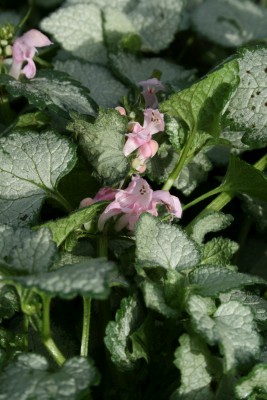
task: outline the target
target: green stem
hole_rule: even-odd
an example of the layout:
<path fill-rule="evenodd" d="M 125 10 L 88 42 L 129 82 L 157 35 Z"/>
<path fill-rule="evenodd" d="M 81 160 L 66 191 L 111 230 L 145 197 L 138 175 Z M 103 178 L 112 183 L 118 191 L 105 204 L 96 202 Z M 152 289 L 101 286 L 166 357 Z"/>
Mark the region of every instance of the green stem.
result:
<path fill-rule="evenodd" d="M 24 332 L 23 343 L 25 352 L 29 351 L 28 350 L 28 338 L 29 322 L 29 316 L 25 314 L 24 313 L 23 328 Z"/>
<path fill-rule="evenodd" d="M 73 207 L 71 205 L 59 192 L 53 191 L 49 191 L 48 193 L 49 197 L 53 198 L 54 199 L 62 205 L 65 210 L 69 213 L 71 213 L 73 211 Z"/>
<path fill-rule="evenodd" d="M 56 345 L 51 336 L 50 319 L 50 308 L 51 298 L 47 296 L 43 295 L 43 314 L 42 335 L 42 340 L 44 345 L 47 349 L 50 354 L 59 366 L 62 366 L 66 360 Z"/>
<path fill-rule="evenodd" d="M 221 186 L 218 187 L 200 196 L 191 202 L 187 204 L 183 207 L 183 211 L 198 203 L 203 200 L 204 200 L 209 197 L 216 194 L 220 193 L 222 189 L 221 190 Z"/>
<path fill-rule="evenodd" d="M 162 190 L 170 190 L 170 189 L 175 181 L 178 177 L 181 171 L 184 166 L 189 150 L 190 151 L 195 135 L 195 130 L 193 130 L 189 136 L 188 140 L 183 150 L 176 166 L 171 173 L 166 182 L 162 188 Z"/>
<path fill-rule="evenodd" d="M 10 107 L 9 100 L 7 95 L 2 87 L 1 89 L 0 87 L 0 103 L 2 119 L 4 121 L 5 125 L 10 125 L 13 121 L 13 112 Z"/>
<path fill-rule="evenodd" d="M 186 228 L 186 229 L 189 233 L 196 220 L 197 219 L 203 215 L 210 211 L 219 211 L 223 208 L 235 197 L 236 193 L 232 192 L 222 192 L 207 206 L 194 218 Z M 264 156 L 253 165 L 257 170 L 264 171 L 267 167 L 267 154 L 264 155 Z M 186 207 L 188 208 L 190 204 L 193 205 L 191 201 Z M 223 186 L 221 186 L 222 191 L 223 190 Z M 212 192 L 207 192 L 209 193 L 213 192 L 211 191 Z M 217 188 L 218 189 L 221 187 Z"/>
<path fill-rule="evenodd" d="M 98 238 L 98 256 L 101 257 L 108 257 L 108 245 L 107 236 L 103 235 Z"/>
<path fill-rule="evenodd" d="M 82 335 L 81 348 L 80 355 L 86 357 L 88 356 L 89 336 L 90 336 L 90 327 L 91 307 L 91 298 L 89 298 L 83 297 L 83 322 Z"/>

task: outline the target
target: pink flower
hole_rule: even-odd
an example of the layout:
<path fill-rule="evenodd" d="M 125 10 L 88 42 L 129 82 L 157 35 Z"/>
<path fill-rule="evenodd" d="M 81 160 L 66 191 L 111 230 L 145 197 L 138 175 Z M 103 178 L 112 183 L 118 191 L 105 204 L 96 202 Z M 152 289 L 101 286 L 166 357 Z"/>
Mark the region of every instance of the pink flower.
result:
<path fill-rule="evenodd" d="M 157 79 L 155 78 L 151 78 L 153 79 L 147 79 L 149 80 L 139 82 L 139 85 L 143 87 L 143 91 L 141 92 L 144 97 L 145 101 L 145 108 L 149 107 L 154 109 L 158 108 L 158 100 L 156 94 L 159 91 L 164 91 L 165 89 L 164 85 Z"/>
<path fill-rule="evenodd" d="M 142 127 L 138 122 L 133 124 L 132 131 L 131 133 L 127 134 L 128 138 L 124 146 L 123 151 L 124 155 L 127 156 L 142 146 L 150 142 L 152 135 L 159 132 L 164 130 L 164 115 L 157 110 L 149 109 L 144 110 L 144 122 Z"/>
<path fill-rule="evenodd" d="M 159 204 L 164 204 L 170 213 L 179 218 L 182 216 L 182 208 L 179 199 L 168 192 L 160 190 L 153 192 L 146 180 L 137 175 L 132 177 L 132 181 L 126 190 L 118 190 L 115 196 L 115 200 L 107 206 L 107 207 L 101 215 L 98 222 L 98 226 L 99 230 L 102 230 L 107 220 L 116 215 L 122 214 L 116 222 L 115 229 L 118 231 L 126 227 L 132 231 L 136 222 L 142 213 L 147 212 L 155 216 L 158 215 L 156 206 Z"/>
<path fill-rule="evenodd" d="M 86 207 L 90 205 L 99 201 L 107 201 L 114 200 L 117 190 L 112 188 L 106 187 L 102 188 L 97 192 L 97 193 L 94 198 L 86 198 L 81 201 L 79 207 L 80 208 Z"/>
<path fill-rule="evenodd" d="M 126 116 L 126 111 L 124 107 L 118 106 L 114 108 L 116 109 L 114 110 L 117 110 L 121 115 Z"/>
<path fill-rule="evenodd" d="M 20 74 L 22 73 L 26 75 L 26 77 L 30 79 L 34 77 L 36 73 L 36 67 L 33 58 L 37 51 L 36 47 L 44 47 L 52 44 L 48 37 L 43 34 L 39 31 L 35 29 L 31 29 L 20 37 L 16 39 L 13 45 L 12 50 L 13 61 L 9 74 L 18 80 Z M 24 61 L 26 64 L 22 70 L 22 68 Z"/>

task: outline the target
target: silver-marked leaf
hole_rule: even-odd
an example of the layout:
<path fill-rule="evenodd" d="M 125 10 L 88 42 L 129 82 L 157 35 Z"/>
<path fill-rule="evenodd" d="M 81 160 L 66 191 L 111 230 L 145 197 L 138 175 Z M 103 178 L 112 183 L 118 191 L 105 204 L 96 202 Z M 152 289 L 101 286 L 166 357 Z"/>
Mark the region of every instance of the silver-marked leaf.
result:
<path fill-rule="evenodd" d="M 73 59 L 69 60 L 63 61 L 55 61 L 55 69 L 68 73 L 75 79 L 79 81 L 85 87 L 89 89 L 91 98 L 98 104 L 103 107 L 115 107 L 127 93 L 127 89 L 121 82 L 116 79 L 106 67 Z"/>
<path fill-rule="evenodd" d="M 47 17 L 42 20 L 41 24 L 41 28 L 53 35 L 56 40 L 61 44 L 64 49 L 70 51 L 73 55 L 84 59 L 88 61 L 103 64 L 105 64 L 107 60 L 107 53 L 103 41 L 101 13 L 100 9 L 96 6 L 92 4 L 75 4 L 57 10 Z"/>
<path fill-rule="evenodd" d="M 242 140 L 252 148 L 264 147 L 267 143 L 267 104 L 266 100 L 267 96 L 267 47 L 256 47 L 251 49 L 245 49 L 241 50 L 237 59 L 239 70 L 240 82 L 236 90 L 233 94 L 227 107 L 226 122 L 231 124 L 231 130 L 242 130 L 246 132 Z M 267 29 L 267 21 L 266 23 L 266 31 Z"/>
<path fill-rule="evenodd" d="M 108 48 L 110 52 L 116 52 L 119 50 L 124 50 L 132 52 L 136 52 L 140 50 L 141 44 L 141 39 L 139 35 L 130 18 L 128 18 L 126 14 L 120 11 L 120 9 L 115 9 L 108 7 L 103 10 L 104 16 L 104 26 L 103 24 L 105 38 Z"/>
<path fill-rule="evenodd" d="M 127 131 L 127 119 L 119 114 L 117 110 L 110 109 L 108 110 L 100 110 L 99 114 L 94 124 L 89 123 L 81 119 L 75 119 L 74 122 L 69 125 L 69 129 L 73 131 L 78 135 L 81 148 L 85 156 L 92 165 L 96 169 L 97 173 L 107 186 L 113 185 L 123 179 L 124 179 L 127 174 L 129 166 L 127 157 L 124 156 L 123 152 L 123 148 L 125 141 L 125 134 Z"/>
<path fill-rule="evenodd" d="M 187 237 L 186 233 L 179 227 L 168 223 L 163 223 L 149 214 L 143 214 L 138 221 L 136 231 L 136 251 L 137 267 L 153 267 L 160 266 L 166 269 L 175 269 L 178 271 L 196 266 L 200 260 L 200 256 L 199 251 L 195 243 Z"/>
<path fill-rule="evenodd" d="M 25 131 L 22 133 L 14 133 L 5 138 L 0 138 L 0 223 L 25 225 L 35 220 L 46 197 L 57 197 L 56 189 L 59 179 L 70 171 L 74 166 L 76 162 L 76 150 L 75 145 L 65 138 L 59 136 L 53 132 L 49 131 L 39 134 L 32 131 Z"/>
<path fill-rule="evenodd" d="M 257 200 L 249 196 L 243 195 L 245 196 L 242 196 L 243 203 L 243 207 L 246 213 L 252 217 L 254 223 L 256 223 L 256 226 L 260 232 L 267 232 L 267 202 L 263 201 Z"/>
<path fill-rule="evenodd" d="M 189 277 L 190 284 L 195 286 L 194 291 L 203 296 L 215 296 L 223 292 L 233 289 L 256 284 L 267 285 L 267 281 L 259 277 L 242 273 L 236 272 L 222 266 L 205 265 L 205 266 L 199 267 L 190 272 Z"/>
<path fill-rule="evenodd" d="M 142 41 L 142 49 L 146 51 L 151 51 L 156 53 L 166 48 L 172 42 L 177 31 L 179 31 L 182 18 L 183 1 L 179 0 L 154 0 L 152 1 L 140 0 L 134 9 L 128 15 L 130 19 L 141 35 Z"/>
<path fill-rule="evenodd" d="M 137 0 L 112 0 L 112 2 L 109 0 L 66 0 L 67 5 L 82 4 L 89 4 L 87 5 L 93 4 L 97 6 L 102 9 L 104 9 L 107 7 L 111 7 L 116 9 L 123 10 L 129 6 Z"/>
<path fill-rule="evenodd" d="M 130 54 L 120 52 L 122 53 L 112 54 L 110 56 L 111 63 L 116 73 L 120 75 L 122 80 L 129 84 L 137 86 L 139 82 L 151 78 L 154 71 L 161 71 L 161 81 L 164 83 L 168 83 L 175 87 L 177 90 L 183 88 L 186 84 L 194 79 L 194 70 L 185 70 L 182 66 L 169 62 L 162 58 L 154 57 L 156 58 L 144 58 L 140 59 Z"/>
<path fill-rule="evenodd" d="M 106 207 L 106 203 L 100 202 L 102 203 L 97 203 L 93 204 L 89 207 L 83 208 L 71 214 L 67 217 L 59 219 L 54 221 L 50 221 L 42 225 L 42 227 L 47 227 L 51 232 L 54 240 L 59 247 L 69 235 L 69 234 L 82 226 L 83 224 L 92 222 L 92 221 L 96 216 L 99 213 Z"/>
<path fill-rule="evenodd" d="M 206 234 L 210 232 L 216 232 L 226 228 L 230 225 L 233 220 L 233 218 L 231 215 L 220 212 L 211 211 L 206 214 L 200 217 L 195 221 L 193 226 L 191 235 L 192 239 L 198 243 L 202 243 Z"/>
<path fill-rule="evenodd" d="M 160 108 L 162 112 L 166 112 L 172 116 L 181 118 L 187 125 L 190 132 L 205 132 L 217 138 L 221 130 L 221 118 L 223 109 L 238 81 L 238 68 L 236 60 L 232 60 L 213 72 L 207 75 L 202 79 L 188 88 L 172 95 L 169 99 L 162 103 Z"/>
<path fill-rule="evenodd" d="M 106 299 L 109 294 L 111 279 L 111 273 L 114 272 L 114 264 L 103 258 L 93 258 L 76 264 L 71 265 L 67 265 L 54 271 L 25 276 L 16 276 L 11 278 L 13 282 L 16 282 L 27 288 L 34 288 L 47 294 L 52 297 L 58 297 L 68 299 L 74 298 L 79 295 L 99 299 Z"/>
<path fill-rule="evenodd" d="M 174 363 L 181 373 L 181 386 L 175 391 L 171 397 L 171 400 L 212 400 L 214 397 L 210 389 L 210 384 L 212 380 L 212 376 L 208 371 L 210 354 L 205 343 L 200 338 L 183 334 L 179 339 L 180 345 L 175 352 L 175 359 Z"/>
<path fill-rule="evenodd" d="M 99 383 L 99 374 L 94 366 L 92 361 L 84 357 L 78 357 L 72 358 L 66 361 L 62 368 L 52 373 L 47 361 L 42 355 L 31 353 L 23 353 L 5 367 L 0 378 L 0 400 L 29 400 L 33 399 L 52 400 L 79 400 L 86 392 L 89 396 L 89 387 Z"/>
<path fill-rule="evenodd" d="M 37 231 L 33 231 L 29 229 L 23 228 L 14 229 L 11 227 L 4 225 L 0 225 L 0 265 L 8 273 L 14 274 L 15 273 L 24 273 L 46 272 L 57 258 L 56 246 L 52 239 L 52 235 L 48 229 L 41 229 Z"/>
<path fill-rule="evenodd" d="M 247 0 L 216 0 L 216 2 L 212 0 L 206 0 L 193 11 L 192 15 L 192 19 L 195 29 L 212 41 L 226 47 L 236 47 L 257 39 L 265 39 L 267 35 L 267 11 L 262 7 L 258 6 Z"/>
<path fill-rule="evenodd" d="M 202 259 L 201 264 L 225 265 L 229 265 L 233 254 L 237 251 L 239 247 L 237 243 L 229 239 L 221 237 L 216 237 L 211 240 L 204 245 L 202 249 Z"/>
<path fill-rule="evenodd" d="M 4 285 L 0 284 L 0 322 L 2 322 L 2 319 L 8 319 L 12 318 L 15 314 L 17 312 L 20 310 L 20 301 L 17 292 L 13 287 L 6 285 Z"/>
<path fill-rule="evenodd" d="M 241 379 L 238 383 L 236 387 L 236 391 L 237 399 L 252 399 L 257 398 L 257 394 L 262 394 L 263 396 L 267 394 L 267 364 L 259 364 L 254 367 L 249 374 Z"/>
<path fill-rule="evenodd" d="M 237 301 L 230 301 L 221 305 L 212 315 L 208 316 L 208 311 L 205 307 L 201 296 L 191 296 L 188 302 L 188 310 L 191 316 L 195 331 L 202 335 L 210 345 L 219 344 L 220 350 L 224 357 L 224 366 L 225 372 L 229 371 L 239 365 L 245 365 L 253 359 L 257 358 L 260 350 L 260 338 L 256 330 L 256 325 L 254 319 L 254 315 L 250 308 Z"/>
<path fill-rule="evenodd" d="M 26 97 L 31 105 L 32 104 L 42 110 L 47 108 L 57 113 L 61 113 L 65 118 L 72 111 L 78 112 L 82 114 L 95 115 L 97 106 L 89 95 L 89 91 L 68 75 L 58 71 L 47 70 L 45 71 L 40 71 L 36 77 L 30 80 L 20 81 L 4 75 L 0 76 L 0 82 L 4 84 L 7 90 L 15 97 L 22 96 Z"/>
<path fill-rule="evenodd" d="M 105 339 L 104 339 L 106 346 L 111 354 L 111 359 L 121 370 L 126 371 L 133 370 L 136 366 L 136 362 L 140 357 L 143 358 L 143 352 L 137 352 L 129 350 L 128 342 L 131 340 L 130 337 L 140 326 L 144 318 L 143 312 L 138 301 L 134 296 L 122 299 L 120 307 L 116 314 L 115 321 L 110 321 L 107 326 Z"/>

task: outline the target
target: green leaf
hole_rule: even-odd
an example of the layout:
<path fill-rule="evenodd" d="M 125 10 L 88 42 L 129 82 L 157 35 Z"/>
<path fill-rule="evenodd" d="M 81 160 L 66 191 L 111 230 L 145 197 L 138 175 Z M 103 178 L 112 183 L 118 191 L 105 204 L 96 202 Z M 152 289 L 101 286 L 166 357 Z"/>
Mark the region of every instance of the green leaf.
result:
<path fill-rule="evenodd" d="M 5 285 L 0 287 L 0 320 L 3 319 L 8 319 L 12 318 L 15 314 L 17 312 L 20 310 L 20 304 L 18 296 L 16 291 L 10 286 Z"/>
<path fill-rule="evenodd" d="M 229 265 L 233 254 L 237 251 L 239 247 L 237 243 L 231 240 L 226 238 L 218 237 L 213 239 L 206 243 L 202 249 L 202 259 L 201 264 L 225 265 Z"/>
<path fill-rule="evenodd" d="M 204 78 L 187 89 L 174 94 L 169 99 L 162 103 L 160 108 L 162 112 L 166 112 L 172 116 L 181 118 L 187 125 L 190 132 L 205 132 L 217 138 L 221 130 L 221 116 L 225 105 L 232 91 L 238 83 L 238 67 L 236 61 L 232 61 L 225 64 L 220 68 L 204 77 Z"/>
<path fill-rule="evenodd" d="M 246 196 L 242 196 L 243 204 L 243 208 L 246 214 L 250 216 L 260 232 L 266 232 L 267 230 L 267 202 L 265 201 L 261 201 L 251 198 L 253 197 L 248 196 L 244 195 Z"/>
<path fill-rule="evenodd" d="M 222 266 L 218 266 L 206 265 L 207 266 L 202 266 L 195 269 L 189 274 L 189 280 L 191 285 L 196 285 L 194 291 L 203 296 L 215 296 L 223 292 L 225 292 L 235 288 L 239 288 L 250 285 L 259 284 L 266 285 L 267 283 L 264 279 L 254 276 L 246 274 L 240 273 L 235 272 L 229 269 Z"/>
<path fill-rule="evenodd" d="M 99 176 L 104 182 L 105 185 L 110 186 L 115 184 L 126 177 L 129 168 L 128 159 L 123 155 L 123 150 L 125 139 L 125 134 L 127 131 L 127 121 L 125 117 L 121 116 L 117 110 L 108 109 L 110 110 L 100 110 L 99 114 L 94 124 L 91 124 L 81 119 L 77 119 L 72 123 L 70 124 L 69 129 L 75 132 L 79 137 L 79 143 L 86 157 L 96 170 Z"/>
<path fill-rule="evenodd" d="M 111 54 L 110 57 L 112 67 L 117 74 L 128 84 L 138 86 L 139 82 L 152 77 L 154 71 L 161 71 L 161 76 L 160 80 L 165 83 L 168 83 L 175 87 L 177 90 L 183 88 L 189 82 L 193 80 L 194 76 L 194 70 L 186 70 L 181 66 L 175 64 L 158 57 L 152 58 L 138 58 L 130 54 L 121 52 L 117 54 Z"/>
<path fill-rule="evenodd" d="M 149 214 L 143 214 L 138 221 L 136 231 L 136 252 L 137 268 L 161 266 L 166 269 L 176 269 L 177 271 L 193 267 L 198 264 L 200 257 L 199 251 L 195 243 L 189 239 L 184 231 L 180 227 L 167 223 L 163 223 Z"/>
<path fill-rule="evenodd" d="M 203 216 L 199 217 L 194 223 L 192 230 L 191 236 L 193 240 L 200 244 L 203 243 L 206 234 L 210 232 L 216 232 L 226 228 L 230 225 L 233 220 L 233 218 L 231 215 L 222 213 L 223 212 L 217 212 L 211 211 Z"/>
<path fill-rule="evenodd" d="M 259 394 L 267 394 L 267 364 L 261 364 L 255 366 L 248 375 L 242 378 L 239 382 L 236 387 L 236 395 L 238 399 L 256 399 L 261 397 L 248 397 L 250 396 Z"/>
<path fill-rule="evenodd" d="M 52 240 L 52 235 L 48 229 L 41 229 L 37 231 L 33 231 L 25 228 L 20 228 L 14 229 L 8 226 L 0 225 L 0 267 L 3 267 L 5 272 L 13 274 L 16 273 L 35 273 L 47 271 L 57 258 L 57 252 L 55 243 Z"/>
<path fill-rule="evenodd" d="M 111 0 L 68 0 L 65 2 L 69 5 L 72 5 L 81 3 L 86 4 L 94 4 L 99 7 L 99 8 L 104 9 L 107 7 L 111 7 L 116 9 L 123 10 L 129 6 L 131 6 L 131 3 L 133 3 L 133 0 L 112 0 L 112 2 L 109 1 Z"/>
<path fill-rule="evenodd" d="M 209 368 L 209 361 L 210 355 L 204 342 L 200 339 L 194 336 L 190 336 L 187 334 L 183 334 L 179 339 L 180 344 L 175 353 L 175 360 L 174 362 L 176 366 L 181 372 L 181 386 L 175 391 L 171 397 L 171 400 L 212 400 L 214 397 L 210 389 L 212 378 L 211 374 L 208 372 Z"/>
<path fill-rule="evenodd" d="M 103 64 L 107 63 L 107 53 L 103 41 L 101 13 L 99 8 L 92 4 L 75 4 L 57 10 L 47 17 L 42 20 L 40 28 L 52 34 L 56 40 L 61 44 L 64 49 L 70 52 L 75 56 L 85 59 L 87 61 Z"/>
<path fill-rule="evenodd" d="M 27 288 L 34 288 L 52 297 L 58 297 L 66 299 L 70 299 L 76 297 L 77 295 L 90 297 L 97 299 L 106 299 L 109 294 L 109 290 L 111 279 L 111 274 L 114 270 L 114 264 L 103 258 L 95 258 L 71 265 L 66 265 L 58 270 L 45 273 L 41 273 L 33 275 L 12 277 L 12 281 L 18 283 Z"/>
<path fill-rule="evenodd" d="M 198 296 L 190 296 L 188 303 L 188 308 L 189 312 L 192 317 L 192 322 L 195 330 L 205 338 L 209 345 L 219 345 L 221 353 L 224 355 L 225 372 L 229 371 L 235 367 L 245 365 L 258 356 L 260 349 L 260 338 L 256 330 L 256 326 L 253 313 L 250 308 L 237 301 L 230 301 L 221 305 L 210 317 L 210 312 L 207 306 L 206 300 Z"/>
<path fill-rule="evenodd" d="M 138 351 L 136 352 L 130 350 L 128 344 L 130 337 L 140 326 L 143 320 L 143 313 L 138 300 L 134 297 L 129 297 L 122 300 L 120 308 L 116 314 L 115 320 L 108 323 L 106 330 L 105 342 L 106 346 L 110 352 L 112 361 L 116 364 L 118 368 L 124 371 L 128 371 L 136 368 L 136 361 L 140 358 L 140 354 L 143 359 L 143 352 Z"/>
<path fill-rule="evenodd" d="M 251 1 L 243 0 L 218 0 L 215 2 L 212 0 L 207 0 L 197 7 L 196 7 L 192 14 L 192 20 L 195 29 L 212 41 L 226 47 L 237 47 L 254 40 L 259 39 L 265 39 L 267 35 L 267 13 L 265 9 L 252 3 Z"/>
<path fill-rule="evenodd" d="M 22 133 L 18 132 L 9 135 L 7 138 L 0 138 L 0 223 L 25 225 L 29 223 L 34 222 L 46 197 L 54 197 L 58 200 L 59 196 L 56 190 L 59 179 L 70 171 L 74 166 L 76 162 L 76 150 L 75 145 L 65 138 L 59 136 L 50 130 L 41 134 L 26 130 Z"/>
<path fill-rule="evenodd" d="M 5 85 L 7 91 L 15 97 L 22 96 L 26 97 L 31 105 L 32 104 L 42 110 L 47 108 L 57 113 L 61 113 L 64 117 L 68 117 L 70 111 L 75 111 L 82 114 L 95 115 L 96 106 L 91 98 L 87 89 L 83 87 L 76 81 L 71 78 L 68 74 L 57 71 L 46 70 L 44 71 L 40 71 L 36 77 L 30 80 L 20 81 L 6 75 L 2 75 L 0 78 L 0 82 Z"/>
<path fill-rule="evenodd" d="M 147 51 L 151 51 L 157 53 L 167 47 L 174 39 L 175 34 L 179 29 L 182 19 L 183 2 L 180 0 L 155 0 L 152 2 L 148 2 L 145 0 L 140 0 L 133 10 L 127 14 L 129 18 L 140 33 L 142 40 L 142 50 Z"/>
<path fill-rule="evenodd" d="M 221 187 L 222 191 L 242 194 L 246 194 L 255 198 L 267 202 L 267 180 L 263 172 L 260 171 L 253 166 L 238 158 L 232 155 L 230 158 L 228 167 L 226 175 L 223 182 L 220 187 Z"/>
<path fill-rule="evenodd" d="M 59 219 L 54 221 L 50 221 L 42 225 L 41 227 L 45 227 L 50 229 L 54 241 L 56 242 L 57 246 L 60 246 L 69 235 L 72 232 L 79 228 L 84 224 L 93 221 L 97 214 L 98 214 L 103 210 L 107 203 L 99 202 L 101 203 L 96 203 L 89 206 L 90 207 L 83 208 L 71 214 L 67 217 Z"/>
<path fill-rule="evenodd" d="M 252 148 L 264 147 L 267 143 L 267 104 L 266 100 L 267 94 L 267 71 L 266 67 L 267 53 L 266 47 L 255 47 L 250 49 L 242 49 L 239 53 L 237 60 L 239 67 L 240 82 L 236 90 L 233 94 L 227 108 L 226 119 L 226 123 L 230 124 L 232 130 L 239 131 L 241 130 L 246 132 L 242 140 Z M 266 19 L 265 26 L 267 26 Z M 267 35 L 267 27 L 266 32 Z"/>
<path fill-rule="evenodd" d="M 85 394 L 89 395 L 89 387 L 98 384 L 99 380 L 99 375 L 91 360 L 83 357 L 77 357 L 69 359 L 59 371 L 50 372 L 48 363 L 43 356 L 36 354 L 20 354 L 14 361 L 7 365 L 0 377 L 0 396 L 1 400 L 30 400 L 34 399 L 51 400 L 80 400 Z"/>
<path fill-rule="evenodd" d="M 164 278 L 158 283 L 153 282 L 148 280 L 144 280 L 141 284 L 142 289 L 145 303 L 147 307 L 152 309 L 163 315 L 168 318 L 177 318 L 177 317 L 183 308 L 184 304 L 185 288 L 186 284 L 183 276 L 174 270 L 168 270 L 165 278 Z"/>
<path fill-rule="evenodd" d="M 267 301 L 260 297 L 251 293 L 242 291 L 234 290 L 233 291 L 221 294 L 220 297 L 220 301 L 223 302 L 234 301 L 238 301 L 244 305 L 246 305 L 250 307 L 253 311 L 255 319 L 260 325 L 262 325 L 266 326 L 267 320 Z"/>
<path fill-rule="evenodd" d="M 130 18 L 128 18 L 126 14 L 120 11 L 120 9 L 104 8 L 104 32 L 105 38 L 108 48 L 110 52 L 116 52 L 119 50 L 124 50 L 128 51 L 135 52 L 139 51 L 141 46 L 141 39 L 139 35 Z"/>
<path fill-rule="evenodd" d="M 98 104 L 103 107 L 114 107 L 118 105 L 121 100 L 127 93 L 127 88 L 113 76 L 109 69 L 103 66 L 74 59 L 64 61 L 55 61 L 55 69 L 62 71 L 67 73 L 80 82 L 82 85 L 90 90 L 90 97 Z"/>

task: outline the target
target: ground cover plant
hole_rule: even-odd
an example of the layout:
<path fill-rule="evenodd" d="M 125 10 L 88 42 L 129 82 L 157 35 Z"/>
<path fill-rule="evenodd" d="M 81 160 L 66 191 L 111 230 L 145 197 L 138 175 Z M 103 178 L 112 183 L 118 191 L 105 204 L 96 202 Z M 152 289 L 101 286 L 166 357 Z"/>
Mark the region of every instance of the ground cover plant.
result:
<path fill-rule="evenodd" d="M 10 2 L 2 0 L 0 6 L 0 361 L 0 400 L 83 400 L 87 399 L 156 400 L 190 400 L 267 399 L 267 154 L 267 5 L 265 0 L 39 0 Z"/>

